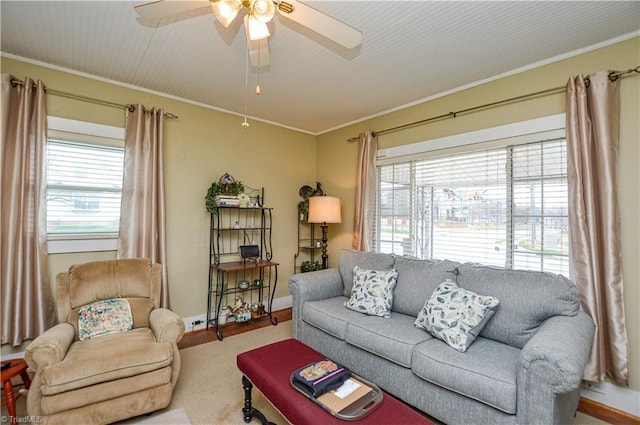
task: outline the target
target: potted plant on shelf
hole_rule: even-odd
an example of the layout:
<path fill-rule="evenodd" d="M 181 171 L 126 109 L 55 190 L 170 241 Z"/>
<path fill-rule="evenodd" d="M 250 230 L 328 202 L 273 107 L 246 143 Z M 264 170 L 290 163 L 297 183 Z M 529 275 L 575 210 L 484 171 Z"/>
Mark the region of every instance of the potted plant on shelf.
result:
<path fill-rule="evenodd" d="M 309 203 L 308 199 L 304 199 L 306 200 L 303 200 L 298 203 L 299 219 L 302 223 L 308 219 L 308 207 Z"/>
<path fill-rule="evenodd" d="M 244 192 L 244 185 L 239 181 L 237 181 L 226 172 L 217 182 L 212 182 L 205 197 L 205 206 L 207 211 L 212 214 L 216 215 L 218 211 L 218 197 L 222 195 L 227 196 L 237 196 Z"/>
<path fill-rule="evenodd" d="M 306 260 L 301 263 L 301 271 L 302 273 L 321 270 L 321 264 L 317 261 L 313 261 Z"/>

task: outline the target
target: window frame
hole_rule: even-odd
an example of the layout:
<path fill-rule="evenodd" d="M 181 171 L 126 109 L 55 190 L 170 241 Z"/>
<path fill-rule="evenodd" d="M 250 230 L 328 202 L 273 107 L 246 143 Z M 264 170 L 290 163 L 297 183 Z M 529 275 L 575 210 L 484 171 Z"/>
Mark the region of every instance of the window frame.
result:
<path fill-rule="evenodd" d="M 48 129 L 54 133 L 64 133 L 74 135 L 74 141 L 84 143 L 107 144 L 102 141 L 98 142 L 94 139 L 110 139 L 109 145 L 124 148 L 125 128 L 118 127 L 52 116 L 48 116 Z M 83 252 L 114 251 L 117 249 L 118 233 L 55 234 L 47 234 L 48 254 Z M 58 136 L 51 136 L 51 138 L 58 138 Z"/>
<path fill-rule="evenodd" d="M 505 148 L 509 153 L 512 148 L 544 140 L 566 138 L 566 117 L 564 113 L 515 123 L 421 142 L 378 150 L 376 165 L 378 175 L 379 167 L 397 164 L 409 166 L 408 171 L 412 176 L 416 165 L 415 161 L 428 158 L 459 154 L 468 154 L 478 150 L 498 148 Z M 377 227 L 381 212 L 381 192 L 380 181 L 378 181 L 376 192 L 376 215 L 375 226 Z M 385 242 L 378 233 L 378 229 L 374 227 L 374 237 L 373 244 L 375 251 L 380 251 L 380 243 Z M 410 192 L 413 184 L 410 177 L 408 183 Z M 509 237 L 515 237 L 515 233 L 511 232 Z M 571 256 L 569 252 L 569 265 L 571 263 Z M 571 265 L 568 274 L 572 274 Z M 510 262 L 504 265 L 509 268 Z M 510 180 L 512 184 L 516 180 Z M 408 207 L 413 211 L 412 206 Z"/>

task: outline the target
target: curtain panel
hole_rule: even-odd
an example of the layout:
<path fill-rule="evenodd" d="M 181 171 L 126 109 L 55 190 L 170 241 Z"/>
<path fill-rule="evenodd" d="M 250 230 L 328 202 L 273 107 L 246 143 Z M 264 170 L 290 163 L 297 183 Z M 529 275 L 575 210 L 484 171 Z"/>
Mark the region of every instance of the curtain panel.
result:
<path fill-rule="evenodd" d="M 368 130 L 359 134 L 359 146 L 357 170 L 354 219 L 353 248 L 362 251 L 372 251 L 373 234 L 373 225 L 375 214 L 376 182 L 376 167 L 375 163 L 377 150 L 377 135 L 373 132 Z"/>
<path fill-rule="evenodd" d="M 162 288 L 160 300 L 160 307 L 170 308 L 167 266 L 164 169 L 163 164 L 163 134 L 164 110 L 157 109 L 146 110 L 141 104 L 129 106 L 126 111 L 124 165 L 119 237 L 117 248 L 117 258 L 128 258 L 143 257 L 162 265 Z"/>
<path fill-rule="evenodd" d="M 46 93 L 43 82 L 26 78 L 23 83 L 17 83 L 13 76 L 2 73 L 2 120 L 0 197 L 2 205 L 0 212 L 0 274 L 2 293 L 2 344 L 9 343 L 15 346 L 21 345 L 23 341 L 33 339 L 55 324 L 55 314 L 50 285 L 46 234 L 45 159 L 47 131 Z"/>
<path fill-rule="evenodd" d="M 628 385 L 629 376 L 628 361 L 628 342 L 625 322 L 619 210 L 617 195 L 617 166 L 619 131 L 619 80 L 609 81 L 608 72 L 599 72 L 586 78 L 580 75 L 571 77 L 567 84 L 567 148 L 569 203 L 569 220 L 572 258 L 576 284 L 579 289 L 582 307 L 592 318 L 597 326 L 590 359 L 585 369 L 584 380 L 599 382 L 610 376 L 619 384 Z"/>

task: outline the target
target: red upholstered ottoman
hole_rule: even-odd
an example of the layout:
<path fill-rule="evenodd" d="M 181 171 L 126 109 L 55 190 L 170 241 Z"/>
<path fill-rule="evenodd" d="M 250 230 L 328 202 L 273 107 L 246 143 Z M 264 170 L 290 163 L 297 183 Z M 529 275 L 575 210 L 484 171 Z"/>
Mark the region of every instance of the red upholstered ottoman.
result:
<path fill-rule="evenodd" d="M 356 423 L 382 425 L 411 425 L 415 424 L 434 425 L 425 417 L 385 392 L 382 404 L 362 419 L 351 421 L 345 421 L 334 417 L 293 388 L 288 380 L 293 371 L 308 364 L 326 357 L 295 339 L 288 339 L 245 352 L 237 356 L 237 366 L 243 374 L 243 387 L 245 391 L 245 405 L 242 410 L 245 422 L 249 423 L 252 417 L 257 417 L 264 425 L 269 423 L 263 415 L 251 406 L 251 389 L 254 384 L 277 410 L 291 423 L 296 425 L 317 424 L 323 425 Z"/>

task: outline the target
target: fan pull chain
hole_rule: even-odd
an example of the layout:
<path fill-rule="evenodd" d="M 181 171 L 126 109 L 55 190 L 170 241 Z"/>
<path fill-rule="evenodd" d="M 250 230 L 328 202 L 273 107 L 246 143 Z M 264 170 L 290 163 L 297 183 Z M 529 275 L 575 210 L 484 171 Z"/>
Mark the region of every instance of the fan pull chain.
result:
<path fill-rule="evenodd" d="M 244 116 L 244 120 L 241 125 L 244 129 L 248 129 L 249 125 L 247 121 L 248 99 L 248 85 L 249 63 L 249 50 L 247 45 L 247 52 L 245 66 L 245 95 Z"/>
<path fill-rule="evenodd" d="M 256 95 L 260 95 L 261 90 L 260 85 L 260 77 L 261 59 L 262 43 L 260 43 L 260 46 L 258 50 L 258 61 L 257 74 L 257 78 Z"/>

